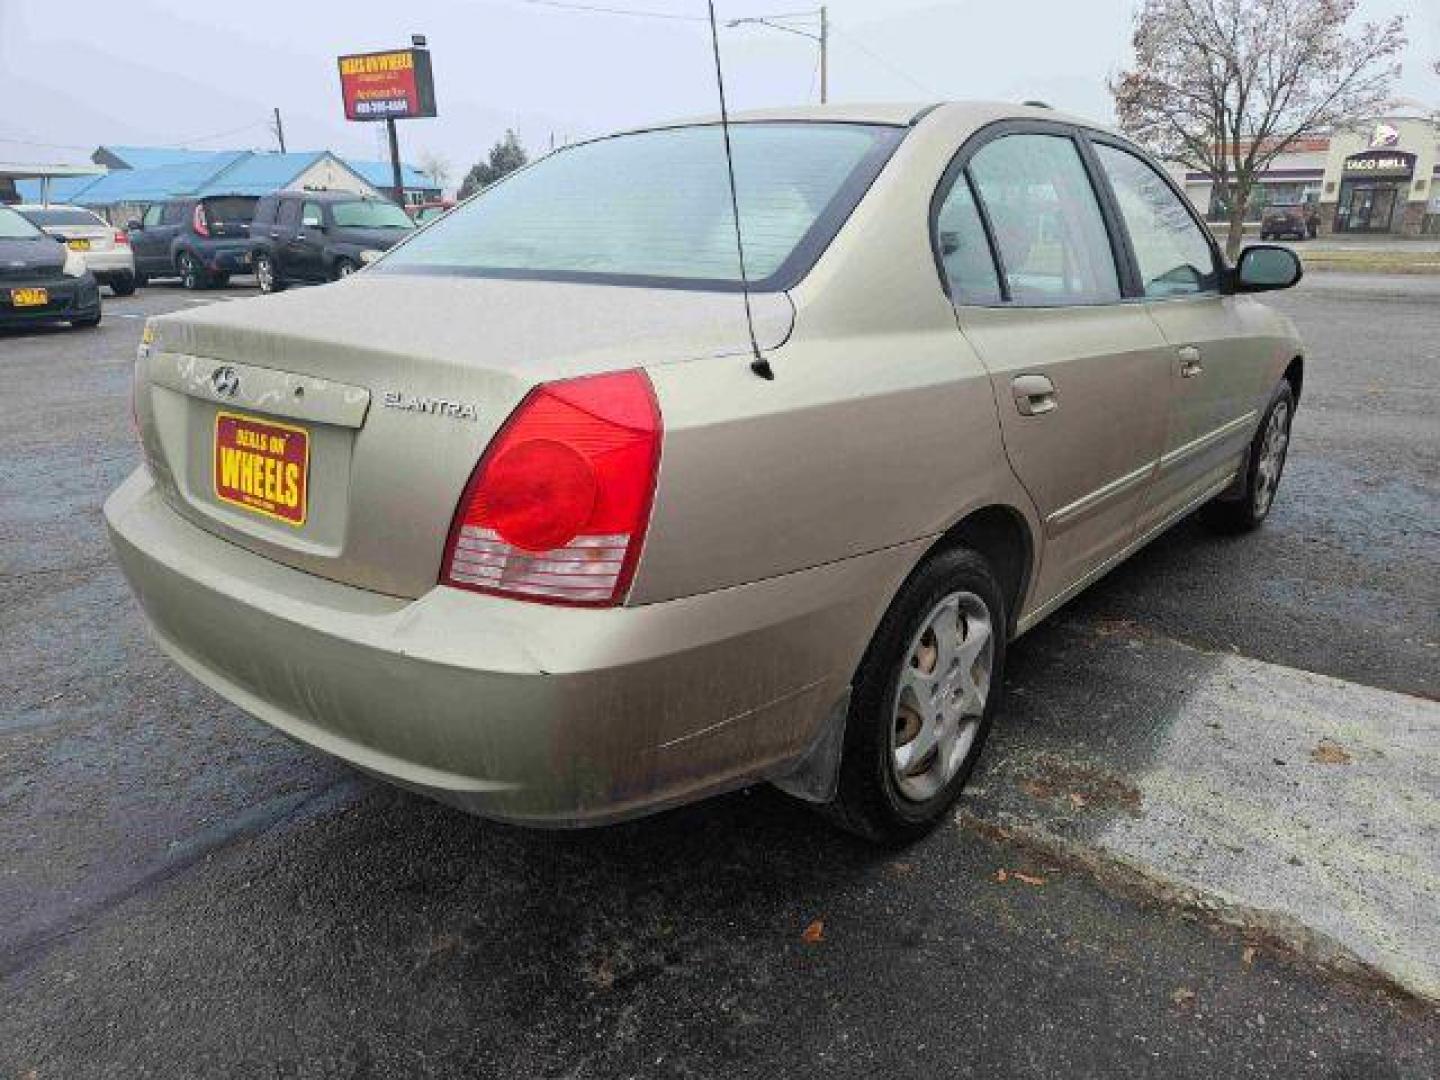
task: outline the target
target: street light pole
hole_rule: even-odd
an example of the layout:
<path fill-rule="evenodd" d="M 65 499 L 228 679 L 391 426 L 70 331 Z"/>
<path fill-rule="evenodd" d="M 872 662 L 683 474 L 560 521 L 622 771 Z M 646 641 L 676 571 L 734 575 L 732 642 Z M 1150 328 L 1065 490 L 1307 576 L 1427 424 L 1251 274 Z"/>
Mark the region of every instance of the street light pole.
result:
<path fill-rule="evenodd" d="M 817 34 L 795 28 L 772 20 L 783 16 L 764 16 L 740 18 L 729 21 L 726 26 L 732 28 L 744 25 L 757 25 L 798 35 L 818 43 L 819 49 L 820 100 L 822 104 L 828 102 L 828 51 L 829 35 L 828 12 L 827 6 L 822 6 L 817 10 L 784 17 L 819 17 L 819 33 Z"/>

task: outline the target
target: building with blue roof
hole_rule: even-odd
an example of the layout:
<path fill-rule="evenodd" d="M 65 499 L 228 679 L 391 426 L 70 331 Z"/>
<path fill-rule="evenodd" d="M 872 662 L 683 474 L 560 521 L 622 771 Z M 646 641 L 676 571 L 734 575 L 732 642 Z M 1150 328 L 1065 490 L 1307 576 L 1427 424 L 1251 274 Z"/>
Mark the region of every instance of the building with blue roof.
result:
<path fill-rule="evenodd" d="M 347 190 L 371 197 L 388 197 L 391 190 L 391 167 L 388 162 L 347 161 L 328 151 L 277 153 L 250 151 L 211 151 L 115 146 L 101 146 L 92 154 L 92 161 L 110 170 L 102 175 L 58 179 L 50 181 L 49 201 L 85 206 L 106 213 L 116 224 L 140 215 L 149 204 L 174 198 L 229 194 L 262 196 L 283 190 Z M 408 164 L 402 167 L 405 202 L 418 203 L 441 198 L 440 187 Z M 41 193 L 39 180 L 20 180 L 15 184 L 21 200 L 39 201 Z"/>

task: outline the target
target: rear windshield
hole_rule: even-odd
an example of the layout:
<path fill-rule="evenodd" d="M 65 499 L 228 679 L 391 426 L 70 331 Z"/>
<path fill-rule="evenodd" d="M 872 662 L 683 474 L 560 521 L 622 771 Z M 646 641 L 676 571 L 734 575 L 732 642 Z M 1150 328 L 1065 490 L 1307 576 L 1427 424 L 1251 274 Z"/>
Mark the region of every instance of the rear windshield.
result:
<path fill-rule="evenodd" d="M 722 129 L 716 124 L 616 136 L 558 151 L 468 201 L 379 261 L 375 270 L 394 273 L 447 273 L 738 290 L 741 280 Z M 748 282 L 758 289 L 787 289 L 803 276 L 859 200 L 904 134 L 901 128 L 832 123 L 740 123 L 730 128 Z"/>
<path fill-rule="evenodd" d="M 85 210 L 76 208 L 59 208 L 50 207 L 24 211 L 24 216 L 37 225 L 43 227 L 90 227 L 107 224 L 99 216 Z"/>
<path fill-rule="evenodd" d="M 0 240 L 9 239 L 30 239 L 45 235 L 23 216 L 7 207 L 0 206 Z"/>
<path fill-rule="evenodd" d="M 331 207 L 332 220 L 337 227 L 369 228 L 412 229 L 415 224 L 404 211 L 393 203 L 370 199 L 335 203 Z"/>
<path fill-rule="evenodd" d="M 248 223 L 253 219 L 259 197 L 233 196 L 206 199 L 205 204 L 207 217 L 212 224 L 221 222 Z"/>

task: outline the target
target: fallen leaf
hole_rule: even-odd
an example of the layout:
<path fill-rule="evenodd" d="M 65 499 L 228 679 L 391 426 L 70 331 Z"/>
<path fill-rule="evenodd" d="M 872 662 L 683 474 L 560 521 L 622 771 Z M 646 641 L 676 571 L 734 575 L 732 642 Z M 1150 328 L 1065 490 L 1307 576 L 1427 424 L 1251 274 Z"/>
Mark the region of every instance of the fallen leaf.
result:
<path fill-rule="evenodd" d="M 1040 887 L 1045 885 L 1046 880 L 1043 876 L 1031 875 L 1019 871 L 1015 871 L 1012 876 L 1022 882 L 1033 887 Z"/>
<path fill-rule="evenodd" d="M 1085 807 L 1088 804 L 1086 798 L 1082 795 L 1072 791 L 1068 796 L 1073 808 L 1078 809 Z"/>
<path fill-rule="evenodd" d="M 1196 994 L 1192 989 L 1181 987 L 1175 990 L 1171 996 L 1171 1000 L 1174 1005 L 1180 1008 L 1188 1008 L 1196 1001 Z"/>
<path fill-rule="evenodd" d="M 1254 961 L 1257 951 L 1254 945 L 1245 947 L 1242 953 L 1242 962 L 1247 966 L 1252 965 Z"/>
<path fill-rule="evenodd" d="M 1339 744 L 1327 739 L 1322 739 L 1318 745 L 1311 751 L 1311 759 L 1319 763 L 1328 764 L 1349 764 L 1352 760 L 1351 756 Z"/>
<path fill-rule="evenodd" d="M 1003 867 L 995 873 L 995 880 L 999 883 L 1004 883 L 1008 880 L 1009 874 Z"/>
<path fill-rule="evenodd" d="M 805 929 L 802 934 L 802 940 L 807 944 L 818 944 L 824 941 L 824 925 L 823 920 L 817 918 L 810 923 Z"/>

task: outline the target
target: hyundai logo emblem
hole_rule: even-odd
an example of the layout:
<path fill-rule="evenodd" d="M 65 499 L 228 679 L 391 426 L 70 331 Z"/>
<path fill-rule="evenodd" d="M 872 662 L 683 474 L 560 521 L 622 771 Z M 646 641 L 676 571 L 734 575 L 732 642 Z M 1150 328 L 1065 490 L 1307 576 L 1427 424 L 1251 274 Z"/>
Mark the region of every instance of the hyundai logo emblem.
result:
<path fill-rule="evenodd" d="M 234 367 L 228 365 L 224 365 L 214 370 L 210 379 L 213 392 L 219 397 L 226 398 L 234 398 L 239 391 L 240 381 L 238 373 Z"/>

